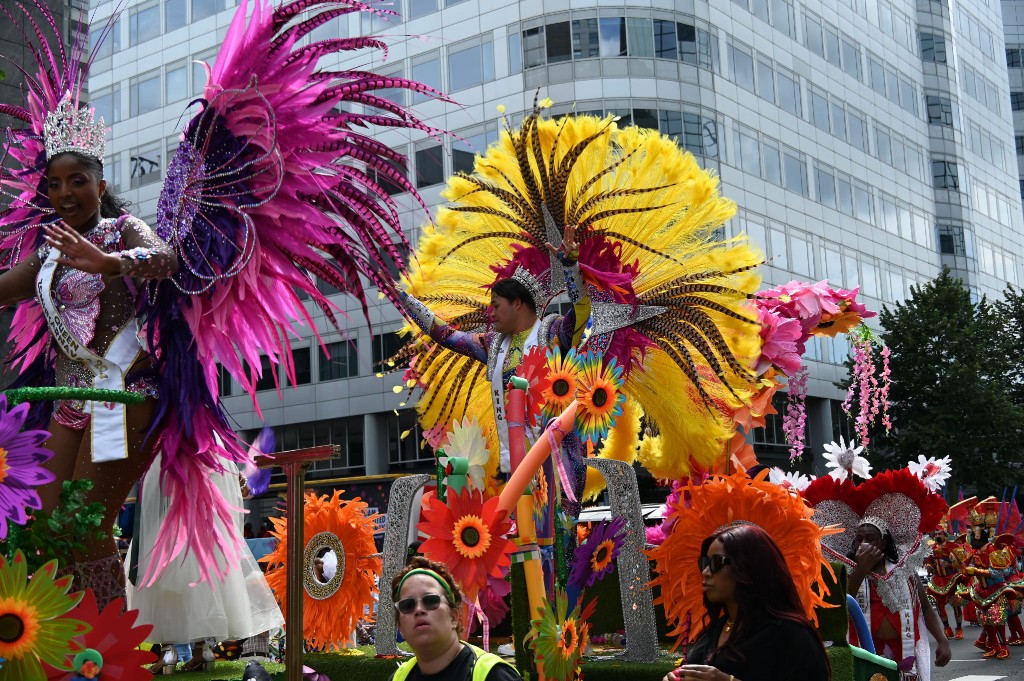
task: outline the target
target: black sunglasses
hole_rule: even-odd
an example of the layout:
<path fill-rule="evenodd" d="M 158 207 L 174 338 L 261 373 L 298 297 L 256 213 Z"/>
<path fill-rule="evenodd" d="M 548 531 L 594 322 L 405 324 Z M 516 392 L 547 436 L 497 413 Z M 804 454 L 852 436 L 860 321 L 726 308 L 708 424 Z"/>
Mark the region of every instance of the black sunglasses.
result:
<path fill-rule="evenodd" d="M 726 565 L 731 564 L 731 560 L 723 554 L 718 554 L 710 556 L 700 556 L 698 559 L 698 565 L 701 573 L 710 568 L 711 575 L 717 573 Z"/>
<path fill-rule="evenodd" d="M 438 594 L 426 594 L 420 599 L 411 597 L 400 600 L 394 604 L 399 613 L 407 615 L 412 613 L 416 610 L 417 602 L 421 600 L 424 610 L 431 611 L 438 609 L 442 601 L 442 596 Z"/>

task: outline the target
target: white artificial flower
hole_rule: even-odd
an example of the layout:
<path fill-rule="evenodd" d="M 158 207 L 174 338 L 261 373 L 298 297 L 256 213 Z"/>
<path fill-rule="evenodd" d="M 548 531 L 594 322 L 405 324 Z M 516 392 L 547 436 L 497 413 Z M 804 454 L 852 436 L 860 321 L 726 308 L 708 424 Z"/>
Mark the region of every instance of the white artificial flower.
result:
<path fill-rule="evenodd" d="M 870 471 L 871 466 L 867 459 L 858 455 L 863 451 L 864 447 L 856 447 L 852 439 L 848 446 L 842 436 L 838 444 L 834 442 L 824 445 L 826 465 L 834 470 L 829 471 L 831 476 L 839 480 L 844 480 L 849 476 L 855 475 L 864 479 L 872 478 Z"/>
<path fill-rule="evenodd" d="M 794 472 L 787 472 L 777 467 L 773 467 L 769 472 L 769 481 L 787 490 L 798 492 L 802 492 L 808 487 L 812 480 L 808 476 Z"/>
<path fill-rule="evenodd" d="M 947 456 L 940 459 L 918 455 L 918 462 L 908 462 L 908 469 L 915 475 L 920 478 L 931 492 L 937 492 L 944 486 L 945 482 L 951 475 L 951 458 Z"/>
<path fill-rule="evenodd" d="M 469 467 L 467 475 L 471 489 L 483 491 L 484 487 L 485 466 L 489 459 L 490 454 L 481 427 L 475 418 L 466 417 L 461 421 L 453 420 L 451 429 L 443 446 L 446 457 L 440 457 L 440 461 L 443 466 L 447 464 L 447 457 L 460 457 L 468 460 Z"/>

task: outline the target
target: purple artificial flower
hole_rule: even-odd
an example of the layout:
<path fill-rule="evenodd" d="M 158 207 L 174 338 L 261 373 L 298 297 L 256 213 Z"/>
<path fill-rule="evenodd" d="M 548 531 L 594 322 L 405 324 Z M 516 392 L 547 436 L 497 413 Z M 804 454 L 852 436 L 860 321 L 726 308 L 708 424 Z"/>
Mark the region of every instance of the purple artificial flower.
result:
<path fill-rule="evenodd" d="M 595 582 L 611 573 L 615 566 L 615 562 L 625 537 L 625 519 L 620 517 L 596 525 L 588 538 L 576 550 L 569 578 L 569 586 L 582 590 L 591 587 Z"/>
<path fill-rule="evenodd" d="M 8 519 L 22 526 L 27 520 L 26 509 L 40 509 L 42 505 L 36 487 L 55 481 L 55 475 L 41 466 L 53 456 L 52 452 L 40 446 L 51 434 L 45 430 L 32 430 L 21 432 L 29 412 L 29 403 L 24 403 L 8 411 L 6 396 L 0 394 L 0 540 L 7 537 Z"/>

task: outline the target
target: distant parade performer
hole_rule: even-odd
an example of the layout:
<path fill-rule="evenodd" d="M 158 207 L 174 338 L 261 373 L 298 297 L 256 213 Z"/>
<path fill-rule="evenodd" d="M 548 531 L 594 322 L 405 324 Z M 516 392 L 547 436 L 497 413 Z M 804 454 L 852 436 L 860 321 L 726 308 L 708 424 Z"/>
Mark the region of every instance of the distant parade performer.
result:
<path fill-rule="evenodd" d="M 963 620 L 962 601 L 957 593 L 957 588 L 964 576 L 960 571 L 958 556 L 956 552 L 960 547 L 956 541 L 948 539 L 945 530 L 935 533 L 931 556 L 925 559 L 925 566 L 930 574 L 926 588 L 928 596 L 941 619 L 947 639 L 963 639 Z M 950 626 L 946 610 L 947 603 L 952 607 L 956 626 L 955 632 Z"/>

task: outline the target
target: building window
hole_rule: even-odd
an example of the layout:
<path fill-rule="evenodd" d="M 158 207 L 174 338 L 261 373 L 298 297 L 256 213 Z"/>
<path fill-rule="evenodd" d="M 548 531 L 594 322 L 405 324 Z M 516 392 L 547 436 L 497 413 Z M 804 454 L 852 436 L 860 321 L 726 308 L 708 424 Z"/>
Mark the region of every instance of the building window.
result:
<path fill-rule="evenodd" d="M 156 110 L 162 106 L 160 86 L 160 71 L 156 70 L 130 79 L 130 116 L 135 117 Z"/>
<path fill-rule="evenodd" d="M 880 62 L 869 55 L 868 59 L 870 78 L 870 84 L 873 90 L 884 97 L 886 93 L 885 86 L 885 71 Z"/>
<path fill-rule="evenodd" d="M 785 186 L 787 190 L 806 196 L 808 193 L 806 164 L 802 155 L 798 152 L 789 148 L 785 148 L 784 153 L 783 165 Z"/>
<path fill-rule="evenodd" d="M 433 450 L 422 440 L 415 410 L 411 409 L 404 409 L 397 412 L 391 412 L 387 414 L 387 434 L 389 463 L 392 469 L 400 470 L 406 468 L 432 465 L 434 460 Z"/>
<path fill-rule="evenodd" d="M 757 77 L 758 95 L 763 99 L 773 104 L 776 102 L 774 72 L 771 62 L 762 60 L 758 60 L 757 67 Z"/>
<path fill-rule="evenodd" d="M 1024 110 L 1024 92 L 1010 92 L 1011 105 L 1011 109 L 1014 111 Z"/>
<path fill-rule="evenodd" d="M 822 35 L 822 27 L 819 19 L 809 14 L 805 14 L 804 18 L 805 28 L 805 43 L 807 48 L 812 52 L 820 57 L 824 57 L 824 45 Z"/>
<path fill-rule="evenodd" d="M 941 125 L 949 127 L 953 127 L 953 113 L 951 100 L 941 97 L 930 95 L 926 97 L 926 104 L 928 119 L 928 123 L 934 125 Z"/>
<path fill-rule="evenodd" d="M 419 57 L 414 62 L 411 69 L 411 79 L 422 83 L 440 91 L 442 90 L 441 75 L 441 67 L 439 55 L 436 51 L 428 55 Z M 424 93 L 414 92 L 412 96 L 413 105 L 431 99 L 430 95 Z"/>
<path fill-rule="evenodd" d="M 729 44 L 729 57 L 733 73 L 733 79 L 736 84 L 752 93 L 755 92 L 754 62 L 751 53 L 747 50 L 735 45 Z"/>
<path fill-rule="evenodd" d="M 791 0 L 771 0 L 771 7 L 772 25 L 778 30 L 791 38 L 796 39 L 793 4 Z"/>
<path fill-rule="evenodd" d="M 394 88 L 382 88 L 375 91 L 377 96 L 388 100 L 403 107 L 407 105 L 407 98 L 408 88 L 396 87 Z M 391 79 L 399 79 L 403 78 L 403 70 L 399 69 L 390 72 L 381 74 L 382 78 Z"/>
<path fill-rule="evenodd" d="M 738 158 L 736 159 L 737 165 L 743 172 L 756 177 L 761 177 L 760 145 L 755 132 L 748 130 L 746 134 L 738 129 L 735 133 L 736 149 Z"/>
<path fill-rule="evenodd" d="M 914 115 L 918 115 L 918 101 L 914 85 L 901 77 L 899 80 L 901 104 L 904 110 Z"/>
<path fill-rule="evenodd" d="M 122 185 L 122 179 L 121 174 L 122 170 L 121 155 L 118 153 L 105 159 L 103 165 L 103 178 L 107 183 L 107 189 L 111 192 L 115 194 L 119 193 Z"/>
<path fill-rule="evenodd" d="M 260 357 L 260 375 L 256 383 L 256 391 L 274 390 L 277 386 L 276 365 L 272 364 L 269 358 L 264 355 Z"/>
<path fill-rule="evenodd" d="M 676 23 L 672 21 L 654 19 L 654 37 L 655 57 L 674 60 L 678 59 L 678 52 Z"/>
<path fill-rule="evenodd" d="M 294 386 L 310 384 L 312 380 L 311 377 L 311 350 L 308 346 L 301 348 L 294 348 L 292 351 L 292 356 L 295 374 L 295 379 L 294 383 L 288 379 L 290 385 Z"/>
<path fill-rule="evenodd" d="M 155 38 L 160 35 L 160 7 L 158 3 L 154 2 L 132 10 L 129 19 L 129 45 L 134 46 Z"/>
<path fill-rule="evenodd" d="M 164 0 L 164 14 L 165 32 L 170 32 L 187 25 L 187 9 L 186 0 Z"/>
<path fill-rule="evenodd" d="M 121 121 L 120 100 L 120 86 L 116 84 L 111 87 L 96 91 L 91 98 L 90 104 L 95 110 L 95 114 L 97 118 L 102 118 L 106 126 Z"/>
<path fill-rule="evenodd" d="M 439 145 L 433 145 L 426 148 L 415 150 L 416 188 L 422 188 L 442 183 L 445 178 L 443 160 L 443 148 Z"/>
<path fill-rule="evenodd" d="M 488 40 L 481 44 L 477 44 L 466 47 L 455 46 L 449 50 L 448 58 L 449 80 L 449 91 L 453 92 L 490 82 L 494 80 L 494 65 L 493 44 Z"/>
<path fill-rule="evenodd" d="M 818 202 L 830 208 L 836 208 L 836 188 L 834 175 L 832 170 L 821 167 L 816 167 L 815 180 L 818 193 Z"/>
<path fill-rule="evenodd" d="M 232 392 L 232 379 L 230 374 L 226 368 L 221 365 L 218 365 L 218 394 L 223 397 L 231 396 Z"/>
<path fill-rule="evenodd" d="M 762 146 L 762 154 L 764 169 L 764 179 L 777 186 L 782 186 L 781 156 L 777 146 L 766 141 Z"/>
<path fill-rule="evenodd" d="M 165 91 L 165 100 L 168 104 L 186 98 L 189 92 L 188 83 L 188 66 L 186 60 L 179 60 L 166 66 L 164 87 Z"/>
<path fill-rule="evenodd" d="M 404 342 L 397 332 L 388 332 L 390 333 L 377 334 L 373 339 L 372 363 L 374 371 L 382 371 L 388 369 L 385 363 L 396 354 L 403 345 Z"/>
<path fill-rule="evenodd" d="M 390 159 L 381 159 L 383 167 L 371 169 L 368 169 L 368 173 L 374 180 L 389 196 L 393 196 L 402 193 L 406 191 L 406 187 L 402 184 L 400 184 L 398 178 L 389 176 L 384 168 L 391 170 L 403 179 L 408 180 L 408 175 L 407 168 L 397 162 Z"/>
<path fill-rule="evenodd" d="M 847 119 L 848 139 L 850 144 L 868 154 L 867 129 L 864 117 L 856 113 L 851 110 L 847 110 Z"/>
<path fill-rule="evenodd" d="M 162 171 L 162 146 L 160 142 L 133 149 L 130 156 L 130 166 L 131 188 L 137 188 L 160 180 Z"/>
<path fill-rule="evenodd" d="M 107 24 L 104 22 L 90 26 L 89 32 L 90 48 L 93 59 L 97 60 L 109 57 L 114 53 L 120 51 L 121 47 L 120 28 L 120 20 L 118 19 L 107 29 Z"/>
<path fill-rule="evenodd" d="M 358 362 L 357 343 L 354 339 L 328 343 L 325 348 L 326 354 L 322 348 L 319 358 L 319 369 L 318 376 L 320 382 L 352 377 L 358 375 Z"/>
<path fill-rule="evenodd" d="M 802 118 L 801 91 L 797 74 L 787 73 L 781 68 L 777 70 L 778 87 L 777 85 L 779 105 L 782 109 L 799 118 Z"/>
<path fill-rule="evenodd" d="M 851 39 L 844 37 L 842 41 L 842 69 L 849 75 L 859 81 L 861 80 L 861 58 L 860 47 Z"/>
<path fill-rule="evenodd" d="M 942 35 L 921 32 L 920 37 L 920 41 L 921 59 L 927 62 L 946 63 L 946 56 L 945 41 Z"/>
<path fill-rule="evenodd" d="M 437 11 L 437 0 L 409 0 L 408 4 L 409 10 L 409 15 L 410 19 L 413 19 L 427 15 Z"/>
<path fill-rule="evenodd" d="M 1024 63 L 1022 60 L 1022 52 L 1020 49 L 1012 48 L 1005 49 L 1007 68 L 1021 68 Z"/>
<path fill-rule="evenodd" d="M 599 20 L 600 50 L 600 57 L 610 57 L 627 56 L 626 23 L 624 17 L 603 17 Z"/>
<path fill-rule="evenodd" d="M 938 236 L 939 250 L 942 255 L 966 256 L 966 252 L 963 227 L 952 225 L 938 225 L 936 229 Z"/>
<path fill-rule="evenodd" d="M 825 52 L 824 56 L 826 60 L 835 66 L 841 68 L 841 49 L 839 35 L 835 30 L 829 27 L 823 29 Z"/>
<path fill-rule="evenodd" d="M 933 186 L 937 189 L 959 190 L 960 186 L 957 163 L 950 161 L 932 160 Z"/>
<path fill-rule="evenodd" d="M 1015 136 L 1015 140 L 1016 154 L 1020 156 L 1024 155 L 1024 136 L 1019 135 Z"/>
<path fill-rule="evenodd" d="M 196 22 L 214 15 L 224 8 L 224 0 L 191 0 L 192 21 Z"/>
<path fill-rule="evenodd" d="M 524 61 L 524 68 L 531 68 L 544 65 L 546 62 L 545 47 L 545 39 L 544 26 L 527 29 L 522 32 L 522 38 Z"/>

